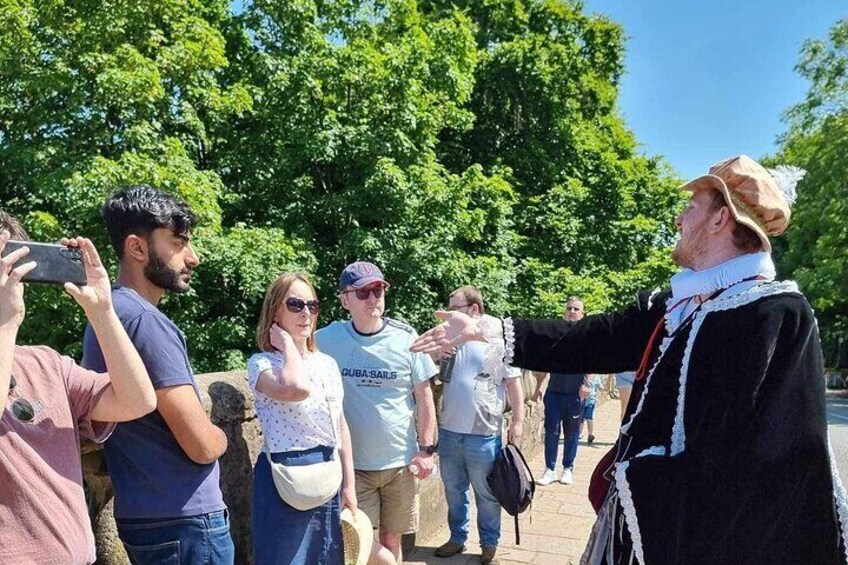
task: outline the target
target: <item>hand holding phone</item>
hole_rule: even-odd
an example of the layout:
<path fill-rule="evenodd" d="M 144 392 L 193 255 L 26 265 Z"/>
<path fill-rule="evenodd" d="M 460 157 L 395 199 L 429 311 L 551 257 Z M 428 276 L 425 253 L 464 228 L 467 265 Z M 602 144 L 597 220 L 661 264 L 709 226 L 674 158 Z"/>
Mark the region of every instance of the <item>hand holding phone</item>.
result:
<path fill-rule="evenodd" d="M 2 258 L 0 262 L 0 327 L 12 322 L 18 328 L 23 321 L 25 310 L 23 295 L 23 286 L 21 282 L 22 278 L 32 271 L 36 266 L 34 262 L 28 261 L 16 266 L 20 262 L 27 256 L 29 249 L 21 248 L 4 254 L 6 245 L 9 240 L 9 232 L 3 231 L 0 235 L 0 254 Z"/>
<path fill-rule="evenodd" d="M 93 315 L 105 313 L 112 310 L 111 289 L 111 283 L 106 270 L 93 243 L 87 238 L 78 237 L 69 239 L 62 239 L 61 244 L 66 247 L 77 251 L 81 254 L 81 261 L 84 271 L 85 281 L 82 286 L 73 281 L 64 282 L 64 288 L 77 302 L 85 311 L 89 319 Z"/>
<path fill-rule="evenodd" d="M 111 310 L 111 286 L 106 269 L 102 264 L 97 250 L 89 239 L 80 237 L 63 239 L 59 245 L 46 243 L 11 241 L 6 233 L 0 241 L 4 244 L 0 249 L 0 254 L 6 277 L 13 278 L 14 272 L 20 275 L 16 281 L 63 285 L 64 289 L 76 300 L 89 316 Z M 18 266 L 25 256 L 28 262 Z M 0 287 L 4 284 L 0 272 Z"/>
<path fill-rule="evenodd" d="M 80 249 L 64 244 L 60 245 L 36 242 L 29 242 L 9 240 L 1 253 L 6 256 L 25 247 L 30 251 L 26 254 L 27 261 L 36 262 L 35 268 L 28 271 L 23 277 L 23 282 L 51 284 L 62 284 L 69 282 L 79 285 L 86 285 L 86 277 Z"/>

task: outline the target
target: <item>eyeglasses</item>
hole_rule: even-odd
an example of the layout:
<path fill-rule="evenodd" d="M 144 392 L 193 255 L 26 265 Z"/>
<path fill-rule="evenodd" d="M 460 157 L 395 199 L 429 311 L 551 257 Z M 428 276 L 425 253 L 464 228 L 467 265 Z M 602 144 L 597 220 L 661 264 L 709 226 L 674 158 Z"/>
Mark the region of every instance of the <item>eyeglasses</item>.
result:
<path fill-rule="evenodd" d="M 17 419 L 23 422 L 31 422 L 34 418 L 35 414 L 35 410 L 32 404 L 27 400 L 19 395 L 15 389 L 17 384 L 13 374 L 10 379 L 10 383 L 9 394 L 18 397 L 12 404 L 12 413 Z"/>
<path fill-rule="evenodd" d="M 311 314 L 317 314 L 320 308 L 320 304 L 319 300 L 311 300 L 305 301 L 301 299 L 293 297 L 286 299 L 285 303 L 288 310 L 293 313 L 301 313 L 306 306 Z"/>
<path fill-rule="evenodd" d="M 459 305 L 449 305 L 448 308 L 449 311 L 456 311 L 462 309 L 462 308 L 466 308 L 471 306 L 471 304 L 463 304 Z"/>
<path fill-rule="evenodd" d="M 581 312 L 583 308 L 570 306 L 568 307 L 566 307 L 566 311 L 571 312 Z"/>
<path fill-rule="evenodd" d="M 381 285 L 380 286 L 368 287 L 361 289 L 349 290 L 343 291 L 343 294 L 347 294 L 353 292 L 359 300 L 367 300 L 371 296 L 377 299 L 381 298 L 383 295 L 385 290 L 385 286 Z"/>

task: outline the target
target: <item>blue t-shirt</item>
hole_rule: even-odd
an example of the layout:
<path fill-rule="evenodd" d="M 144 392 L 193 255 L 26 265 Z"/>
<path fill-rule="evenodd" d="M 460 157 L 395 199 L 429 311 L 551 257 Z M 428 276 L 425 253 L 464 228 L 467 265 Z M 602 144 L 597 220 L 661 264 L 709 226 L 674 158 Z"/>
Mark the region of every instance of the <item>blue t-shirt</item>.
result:
<path fill-rule="evenodd" d="M 131 422 L 120 423 L 103 447 L 115 493 L 115 517 L 119 519 L 149 518 L 153 519 L 192 516 L 222 510 L 225 506 L 219 484 L 219 467 L 217 462 L 201 465 L 194 462 L 185 454 L 159 412 L 155 411 Z M 185 337 L 173 322 L 155 307 L 130 288 L 115 286 L 111 294 L 115 311 L 142 359 L 155 389 L 189 384 L 199 393 L 188 358 Z M 83 366 L 103 373 L 106 369 L 101 349 L 92 328 L 88 326 L 85 332 Z"/>
<path fill-rule="evenodd" d="M 603 383 L 602 379 L 599 375 L 595 375 L 590 379 L 589 386 L 589 393 L 587 397 L 584 402 L 584 406 L 593 406 L 596 404 L 599 392 L 603 387 Z"/>
<path fill-rule="evenodd" d="M 350 429 L 355 469 L 368 471 L 390 469 L 407 465 L 418 451 L 414 412 L 413 387 L 430 379 L 439 371 L 428 355 L 410 352 L 409 348 L 417 336 L 417 332 L 406 324 L 386 318 L 382 329 L 374 334 L 367 335 L 356 332 L 351 321 L 335 322 L 315 333 L 319 350 L 334 358 L 340 368 L 344 390 L 344 411 Z"/>

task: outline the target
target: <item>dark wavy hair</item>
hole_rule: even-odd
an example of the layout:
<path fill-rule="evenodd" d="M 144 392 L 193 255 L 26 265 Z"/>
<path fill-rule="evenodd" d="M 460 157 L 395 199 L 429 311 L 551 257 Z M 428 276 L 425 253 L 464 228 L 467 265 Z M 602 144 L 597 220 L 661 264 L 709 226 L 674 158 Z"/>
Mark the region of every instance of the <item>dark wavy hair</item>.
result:
<path fill-rule="evenodd" d="M 17 219 L 0 209 L 0 231 L 8 231 L 11 239 L 19 241 L 29 241 L 29 236 L 26 231 Z"/>
<path fill-rule="evenodd" d="M 197 217 L 186 203 L 167 193 L 148 185 L 136 185 L 123 188 L 112 194 L 103 206 L 101 213 L 112 244 L 120 261 L 123 257 L 125 240 L 130 235 L 136 235 L 147 239 L 153 231 L 159 228 L 168 228 L 178 235 L 189 235 L 197 221 Z"/>

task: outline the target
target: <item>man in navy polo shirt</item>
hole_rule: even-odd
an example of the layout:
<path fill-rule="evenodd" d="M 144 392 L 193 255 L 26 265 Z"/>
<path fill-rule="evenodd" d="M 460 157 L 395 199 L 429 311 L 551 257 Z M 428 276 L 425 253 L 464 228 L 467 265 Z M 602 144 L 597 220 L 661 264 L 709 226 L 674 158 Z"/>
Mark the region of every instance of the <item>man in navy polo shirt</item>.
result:
<path fill-rule="evenodd" d="M 195 216 L 184 202 L 149 186 L 135 186 L 114 193 L 104 205 L 102 215 L 120 263 L 118 282 L 113 288 L 112 299 L 119 318 L 144 362 L 158 398 L 157 410 L 147 416 L 119 425 L 103 447 L 115 491 L 115 515 L 120 539 L 134 564 L 233 564 L 234 548 L 229 529 L 229 519 L 219 485 L 218 458 L 226 451 L 227 439 L 223 431 L 210 422 L 200 401 L 199 391 L 189 362 L 184 334 L 156 306 L 167 291 L 187 292 L 193 269 L 200 263 L 190 242 Z M 101 349 L 90 327 L 85 329 L 83 366 L 99 371 L 105 370 Z"/>
<path fill-rule="evenodd" d="M 546 470 L 536 483 L 545 487 L 556 481 L 557 477 L 555 470 L 561 429 L 564 437 L 561 483 L 568 485 L 573 484 L 573 467 L 576 456 L 583 411 L 583 400 L 588 395 L 587 374 L 570 374 L 552 373 L 543 398 L 544 406 L 544 437 Z M 578 297 L 572 295 L 567 301 L 564 317 L 567 321 L 575 322 L 581 320 L 584 315 L 583 301 Z M 537 374 L 537 386 L 533 397 L 536 402 L 542 397 L 542 389 L 548 373 Z"/>

